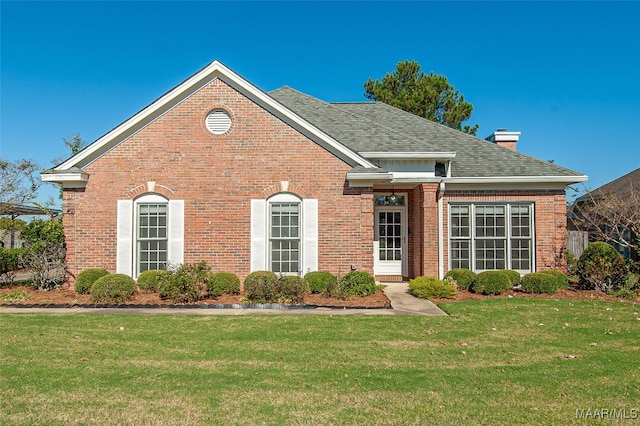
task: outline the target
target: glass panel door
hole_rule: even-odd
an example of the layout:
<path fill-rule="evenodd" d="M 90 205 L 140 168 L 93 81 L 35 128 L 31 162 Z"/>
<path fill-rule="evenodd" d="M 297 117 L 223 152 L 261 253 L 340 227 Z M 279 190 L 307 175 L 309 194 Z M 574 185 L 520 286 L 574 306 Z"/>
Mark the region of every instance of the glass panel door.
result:
<path fill-rule="evenodd" d="M 402 275 L 405 268 L 406 261 L 405 256 L 406 250 L 405 207 L 389 207 L 377 206 L 375 210 L 374 273 L 378 275 Z"/>

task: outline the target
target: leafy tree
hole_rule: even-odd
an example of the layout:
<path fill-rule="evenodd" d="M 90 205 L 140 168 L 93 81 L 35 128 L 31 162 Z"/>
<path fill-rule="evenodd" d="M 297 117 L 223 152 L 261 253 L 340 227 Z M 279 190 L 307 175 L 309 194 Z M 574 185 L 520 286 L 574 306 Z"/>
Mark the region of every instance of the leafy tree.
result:
<path fill-rule="evenodd" d="M 37 289 L 42 290 L 46 290 L 58 286 L 62 280 L 65 266 L 65 259 L 64 236 L 61 219 L 49 220 L 42 220 L 38 219 L 31 222 L 23 229 L 21 234 L 24 241 L 25 251 L 22 261 L 25 267 L 31 270 L 34 284 Z"/>
<path fill-rule="evenodd" d="M 40 168 L 37 163 L 27 159 L 23 159 L 12 161 L 0 157 L 0 203 L 18 204 L 23 205 L 29 203 L 35 198 L 40 184 L 40 180 L 38 174 Z M 1 205 L 0 206 L 0 214 L 5 213 Z"/>
<path fill-rule="evenodd" d="M 70 157 L 61 157 L 55 159 L 51 162 L 55 165 L 57 165 L 63 162 L 67 159 L 76 154 L 89 145 L 85 140 L 83 140 L 79 133 L 72 133 L 67 137 L 61 139 L 70 152 L 71 153 Z"/>
<path fill-rule="evenodd" d="M 415 61 L 400 61 L 395 71 L 388 73 L 380 80 L 374 80 L 370 79 L 364 83 L 365 97 L 372 100 L 380 101 L 427 119 L 470 134 L 475 135 L 478 129 L 478 124 L 461 126 L 463 122 L 469 119 L 473 110 L 473 105 L 464 100 L 464 96 L 453 87 L 445 76 L 436 74 L 432 72 L 428 75 L 421 71 L 420 65 Z"/>

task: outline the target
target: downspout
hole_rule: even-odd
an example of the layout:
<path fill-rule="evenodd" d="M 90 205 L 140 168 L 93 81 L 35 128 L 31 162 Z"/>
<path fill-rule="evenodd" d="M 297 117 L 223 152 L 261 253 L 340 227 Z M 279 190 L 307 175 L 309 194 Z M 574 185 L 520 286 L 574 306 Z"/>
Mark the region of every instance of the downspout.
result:
<path fill-rule="evenodd" d="M 442 179 L 439 184 L 437 195 L 438 207 L 438 257 L 439 279 L 444 279 L 444 231 L 443 208 L 443 198 L 445 190 L 445 183 Z"/>

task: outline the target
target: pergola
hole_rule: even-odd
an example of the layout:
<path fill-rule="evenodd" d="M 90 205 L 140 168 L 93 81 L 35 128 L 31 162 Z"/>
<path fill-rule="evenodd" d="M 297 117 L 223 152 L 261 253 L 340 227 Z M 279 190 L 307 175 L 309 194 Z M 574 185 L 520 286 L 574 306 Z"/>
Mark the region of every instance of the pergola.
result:
<path fill-rule="evenodd" d="M 13 222 L 17 218 L 20 216 L 48 216 L 52 219 L 58 216 L 61 212 L 61 210 L 55 209 L 43 208 L 36 206 L 28 206 L 9 203 L 0 202 L 0 216 L 9 216 Z M 11 238 L 9 247 L 14 248 L 15 244 L 15 229 L 13 225 L 10 231 Z"/>

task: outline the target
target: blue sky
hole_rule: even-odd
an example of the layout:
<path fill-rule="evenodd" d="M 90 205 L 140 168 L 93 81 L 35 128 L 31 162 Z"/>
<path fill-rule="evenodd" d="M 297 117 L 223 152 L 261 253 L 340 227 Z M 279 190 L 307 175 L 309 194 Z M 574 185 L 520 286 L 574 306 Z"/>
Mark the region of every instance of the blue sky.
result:
<path fill-rule="evenodd" d="M 11 160 L 30 157 L 49 169 L 52 159 L 69 156 L 61 139 L 75 132 L 91 143 L 216 58 L 265 91 L 286 85 L 327 101 L 363 101 L 363 82 L 392 71 L 399 60 L 417 60 L 426 72 L 444 74 L 475 108 L 470 122 L 481 125 L 477 135 L 484 138 L 499 127 L 523 132 L 517 150 L 588 175 L 587 188 L 594 188 L 640 167 L 640 25 L 640 2 L 170 2 L 58 2 L 0 1 L 1 34 L 0 91 L 0 155 Z M 42 199 L 58 193 L 52 188 L 40 194 Z"/>

